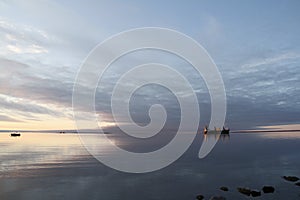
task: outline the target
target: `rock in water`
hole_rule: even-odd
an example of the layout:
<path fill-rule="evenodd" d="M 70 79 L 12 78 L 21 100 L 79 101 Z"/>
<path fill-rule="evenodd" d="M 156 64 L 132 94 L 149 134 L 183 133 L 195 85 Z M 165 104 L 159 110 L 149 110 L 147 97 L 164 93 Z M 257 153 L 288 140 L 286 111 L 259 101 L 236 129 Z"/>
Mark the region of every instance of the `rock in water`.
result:
<path fill-rule="evenodd" d="M 296 182 L 298 183 L 295 183 L 295 185 L 300 186 L 300 182 Z"/>
<path fill-rule="evenodd" d="M 226 198 L 222 196 L 214 196 L 209 199 L 211 200 L 226 200 Z"/>
<path fill-rule="evenodd" d="M 202 195 L 197 195 L 196 198 L 198 200 L 203 200 L 204 198 L 204 196 Z"/>
<path fill-rule="evenodd" d="M 228 187 L 223 186 L 219 188 L 221 189 L 219 190 L 228 191 L 229 191 Z"/>
<path fill-rule="evenodd" d="M 262 189 L 264 193 L 274 193 L 275 189 L 273 186 L 264 186 Z"/>
<path fill-rule="evenodd" d="M 261 192 L 258 190 L 252 190 L 251 193 L 252 197 L 254 197 L 261 196 Z"/>
<path fill-rule="evenodd" d="M 248 196 L 250 196 L 251 192 L 251 189 L 247 188 L 243 188 L 239 187 L 237 189 L 239 192 Z"/>
<path fill-rule="evenodd" d="M 283 176 L 284 179 L 291 182 L 295 182 L 299 180 L 299 178 L 295 176 Z"/>

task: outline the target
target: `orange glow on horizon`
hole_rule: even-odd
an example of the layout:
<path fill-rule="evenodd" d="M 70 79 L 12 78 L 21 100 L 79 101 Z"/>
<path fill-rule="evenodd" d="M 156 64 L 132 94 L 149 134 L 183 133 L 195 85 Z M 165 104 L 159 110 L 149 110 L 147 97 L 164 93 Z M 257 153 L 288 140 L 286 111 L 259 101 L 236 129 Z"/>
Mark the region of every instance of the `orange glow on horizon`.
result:
<path fill-rule="evenodd" d="M 280 125 L 264 126 L 259 126 L 259 128 L 269 129 L 280 130 L 300 130 L 300 124 L 286 124 L 284 125 Z"/>
<path fill-rule="evenodd" d="M 38 121 L 34 121 L 14 122 L 0 122 L 0 129 L 3 130 L 59 130 L 72 129 L 76 129 L 76 127 L 73 120 L 65 119 L 57 118 L 59 119 L 50 119 Z"/>
<path fill-rule="evenodd" d="M 70 119 L 62 118 L 46 117 L 48 118 L 41 118 L 41 120 L 37 121 L 28 121 L 12 122 L 8 122 L 0 121 L 0 130 L 12 130 L 10 131 L 18 130 L 22 130 L 26 131 L 35 130 L 76 130 L 77 128 L 75 121 Z M 100 121 L 102 122 L 98 122 L 98 126 L 102 127 L 103 128 L 112 127 L 116 125 L 114 122 L 110 122 Z M 87 126 L 91 123 L 87 123 L 86 125 L 86 129 L 94 129 L 98 127 L 91 127 Z"/>

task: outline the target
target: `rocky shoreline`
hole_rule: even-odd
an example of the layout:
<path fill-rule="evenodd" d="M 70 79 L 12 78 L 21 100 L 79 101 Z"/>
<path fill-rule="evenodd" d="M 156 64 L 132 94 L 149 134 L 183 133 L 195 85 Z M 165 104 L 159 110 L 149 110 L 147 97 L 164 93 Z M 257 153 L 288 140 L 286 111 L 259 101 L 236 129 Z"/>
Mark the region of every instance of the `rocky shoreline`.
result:
<path fill-rule="evenodd" d="M 275 187 L 270 185 L 265 185 L 260 189 L 254 189 L 247 187 L 237 187 L 235 191 L 236 191 L 243 195 L 247 196 L 258 197 L 263 195 L 264 194 L 271 194 L 275 192 Z M 282 180 L 283 179 L 287 182 L 295 183 L 295 186 L 300 186 L 300 179 L 296 176 L 282 176 Z M 211 200 L 226 200 L 226 197 L 222 196 L 213 196 L 207 199 Z M 227 192 L 232 189 L 225 186 L 221 186 L 219 189 L 222 191 Z M 204 195 L 200 194 L 199 193 L 196 197 L 197 200 L 204 200 L 206 199 Z"/>

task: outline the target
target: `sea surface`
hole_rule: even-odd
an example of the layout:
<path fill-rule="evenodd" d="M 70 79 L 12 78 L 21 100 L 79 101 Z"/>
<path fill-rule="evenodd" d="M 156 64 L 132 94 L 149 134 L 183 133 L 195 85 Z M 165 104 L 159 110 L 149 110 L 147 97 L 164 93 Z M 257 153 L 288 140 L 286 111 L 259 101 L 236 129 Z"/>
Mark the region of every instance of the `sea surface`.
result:
<path fill-rule="evenodd" d="M 260 190 L 264 185 L 271 185 L 275 187 L 275 194 L 264 194 L 254 199 L 290 199 L 300 199 L 300 187 L 291 182 L 285 181 L 281 176 L 288 175 L 300 177 L 300 132 L 274 132 L 240 133 L 236 132 L 220 138 L 214 149 L 203 159 L 198 159 L 198 153 L 203 140 L 207 139 L 201 133 L 197 135 L 192 145 L 184 155 L 175 162 L 167 167 L 154 172 L 142 174 L 132 174 L 120 172 L 109 168 L 99 162 L 87 152 L 77 134 L 35 133 L 22 133 L 21 137 L 10 137 L 10 133 L 0 133 L 0 200 L 51 200 L 55 199 L 78 200 L 91 200 L 95 199 L 112 200 L 162 200 L 194 200 L 198 194 L 203 194 L 206 200 L 215 195 L 220 195 L 230 199 L 253 199 L 238 192 L 236 187 L 247 187 Z M 121 145 L 130 148 L 135 145 L 126 139 L 126 143 Z M 221 185 L 229 188 L 228 192 L 220 191 Z M 110 152 L 108 147 L 105 152 L 108 156 Z M 109 137 L 114 138 L 113 133 Z"/>

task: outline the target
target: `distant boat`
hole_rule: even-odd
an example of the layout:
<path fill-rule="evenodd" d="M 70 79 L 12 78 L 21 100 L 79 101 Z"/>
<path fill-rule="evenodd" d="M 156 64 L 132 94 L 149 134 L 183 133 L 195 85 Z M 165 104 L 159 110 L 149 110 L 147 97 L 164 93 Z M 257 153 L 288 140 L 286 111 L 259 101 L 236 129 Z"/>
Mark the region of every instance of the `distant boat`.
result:
<path fill-rule="evenodd" d="M 205 126 L 203 132 L 205 134 L 218 133 L 222 132 L 221 131 L 221 129 L 220 128 L 216 128 L 215 126 L 214 130 L 211 130 L 207 128 L 209 127 Z"/>
<path fill-rule="evenodd" d="M 223 127 L 223 130 L 222 128 L 221 134 L 229 134 L 230 130 L 231 129 L 227 127 Z"/>
<path fill-rule="evenodd" d="M 21 135 L 21 133 L 19 132 L 13 132 L 9 135 L 12 137 L 20 137 Z"/>
<path fill-rule="evenodd" d="M 203 132 L 205 134 L 209 133 L 208 132 L 208 130 L 207 126 L 205 126 Z"/>
<path fill-rule="evenodd" d="M 203 132 L 204 134 L 217 133 L 225 134 L 229 134 L 230 129 L 228 128 L 223 127 L 222 131 L 220 128 L 216 128 L 215 126 L 214 130 L 209 130 L 207 126 L 205 126 Z"/>

